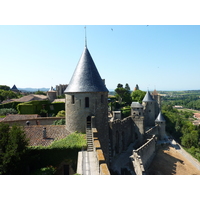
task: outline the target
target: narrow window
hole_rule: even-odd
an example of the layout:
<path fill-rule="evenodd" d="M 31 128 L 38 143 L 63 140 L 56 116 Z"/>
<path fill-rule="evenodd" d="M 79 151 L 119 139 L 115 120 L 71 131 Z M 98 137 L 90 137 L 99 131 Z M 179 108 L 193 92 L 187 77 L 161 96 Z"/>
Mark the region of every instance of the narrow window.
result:
<path fill-rule="evenodd" d="M 89 107 L 89 97 L 85 97 L 85 107 Z"/>
<path fill-rule="evenodd" d="M 105 96 L 101 95 L 101 103 L 104 103 L 104 97 Z"/>
<path fill-rule="evenodd" d="M 74 104 L 75 103 L 75 99 L 73 94 L 71 97 L 71 103 Z"/>

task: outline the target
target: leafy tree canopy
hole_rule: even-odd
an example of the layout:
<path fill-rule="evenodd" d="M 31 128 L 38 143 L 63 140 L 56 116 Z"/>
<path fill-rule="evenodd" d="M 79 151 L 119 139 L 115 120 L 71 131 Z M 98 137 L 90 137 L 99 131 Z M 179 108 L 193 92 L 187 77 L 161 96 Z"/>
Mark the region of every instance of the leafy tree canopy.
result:
<path fill-rule="evenodd" d="M 23 130 L 19 126 L 15 125 L 11 126 L 10 128 L 8 124 L 0 123 L 0 174 L 13 174 L 11 175 L 17 174 L 21 174 L 20 169 L 21 171 L 21 163 L 26 152 L 28 145 L 28 140 L 27 140 Z"/>
<path fill-rule="evenodd" d="M 3 101 L 7 99 L 18 98 L 18 95 L 12 91 L 9 91 L 0 89 L 0 101 Z"/>
<path fill-rule="evenodd" d="M 129 88 L 128 84 L 126 84 L 126 88 L 123 88 L 123 85 L 119 83 L 117 86 L 116 90 L 115 88 L 116 95 L 115 95 L 118 99 L 120 103 L 125 102 L 126 104 L 130 104 L 131 103 L 130 90 L 129 91 L 130 87 Z"/>
<path fill-rule="evenodd" d="M 0 90 L 4 90 L 9 91 L 10 89 L 10 87 L 5 85 L 0 85 Z"/>
<path fill-rule="evenodd" d="M 146 92 L 140 90 L 136 90 L 132 92 L 131 95 L 132 101 L 142 103 L 142 101 L 146 93 Z"/>

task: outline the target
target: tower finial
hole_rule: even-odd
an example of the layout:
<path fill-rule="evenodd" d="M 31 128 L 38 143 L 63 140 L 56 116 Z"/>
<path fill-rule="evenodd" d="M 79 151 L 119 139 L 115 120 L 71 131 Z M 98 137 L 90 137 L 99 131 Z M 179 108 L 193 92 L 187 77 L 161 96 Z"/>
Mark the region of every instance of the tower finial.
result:
<path fill-rule="evenodd" d="M 84 27 L 85 29 L 85 47 L 87 47 L 87 41 L 86 30 L 86 26 Z"/>

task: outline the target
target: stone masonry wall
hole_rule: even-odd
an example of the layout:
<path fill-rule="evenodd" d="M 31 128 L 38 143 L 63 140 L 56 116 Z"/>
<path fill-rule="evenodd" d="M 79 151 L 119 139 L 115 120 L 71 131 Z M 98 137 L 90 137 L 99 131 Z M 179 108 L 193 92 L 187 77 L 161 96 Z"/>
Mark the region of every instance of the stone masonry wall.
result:
<path fill-rule="evenodd" d="M 135 170 L 136 174 L 145 174 L 146 169 L 148 168 L 155 155 L 155 147 L 156 143 L 155 136 L 154 134 L 153 137 L 146 142 L 146 143 L 136 150 L 133 150 L 133 155 L 131 157 L 133 161 L 133 163 Z"/>
<path fill-rule="evenodd" d="M 133 122 L 131 118 L 132 117 L 128 117 L 122 120 L 116 120 L 112 122 L 109 122 L 109 135 L 111 156 L 112 157 L 118 154 L 127 149 L 128 145 L 136 139 L 136 137 L 133 130 Z"/>

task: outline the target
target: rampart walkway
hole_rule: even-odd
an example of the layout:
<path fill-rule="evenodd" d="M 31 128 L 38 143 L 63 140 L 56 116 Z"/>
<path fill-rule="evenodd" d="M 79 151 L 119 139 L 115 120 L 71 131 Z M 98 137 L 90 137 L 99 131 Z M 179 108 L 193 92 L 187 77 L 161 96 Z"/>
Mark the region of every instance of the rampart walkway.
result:
<path fill-rule="evenodd" d="M 80 152 L 79 153 L 78 157 L 77 172 L 78 174 L 87 175 L 99 175 L 99 169 L 95 153 L 97 152 L 92 152 L 82 151 Z"/>

